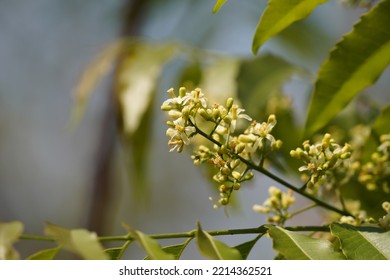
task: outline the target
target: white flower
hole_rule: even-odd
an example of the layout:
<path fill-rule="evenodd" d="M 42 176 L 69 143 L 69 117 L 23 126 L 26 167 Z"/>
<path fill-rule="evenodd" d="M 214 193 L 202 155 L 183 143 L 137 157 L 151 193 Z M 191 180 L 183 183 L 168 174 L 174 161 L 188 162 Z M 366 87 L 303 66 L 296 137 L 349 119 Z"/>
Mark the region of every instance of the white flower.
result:
<path fill-rule="evenodd" d="M 198 88 L 190 92 L 185 94 L 187 95 L 183 97 L 183 103 L 181 103 L 185 105 L 191 103 L 197 104 L 200 104 L 202 108 L 207 108 L 207 99 L 204 94 L 199 88 Z"/>
<path fill-rule="evenodd" d="M 185 121 L 183 118 L 179 118 L 172 123 L 174 123 L 174 127 L 172 127 L 168 128 L 167 133 L 166 131 L 167 136 L 171 138 L 169 142 L 167 143 L 170 145 L 174 145 L 174 146 L 170 151 L 170 152 L 175 150 L 176 149 L 180 152 L 182 149 L 183 145 L 187 145 L 191 142 L 189 138 L 196 132 L 196 128 L 192 126 L 185 126 Z"/>
<path fill-rule="evenodd" d="M 229 112 L 228 117 L 230 117 L 231 121 L 230 129 L 232 133 L 233 132 L 235 131 L 236 125 L 238 119 L 245 119 L 249 121 L 252 121 L 252 118 L 246 114 L 242 114 L 245 110 L 241 108 L 240 108 L 236 105 L 232 105 L 232 106 Z"/>

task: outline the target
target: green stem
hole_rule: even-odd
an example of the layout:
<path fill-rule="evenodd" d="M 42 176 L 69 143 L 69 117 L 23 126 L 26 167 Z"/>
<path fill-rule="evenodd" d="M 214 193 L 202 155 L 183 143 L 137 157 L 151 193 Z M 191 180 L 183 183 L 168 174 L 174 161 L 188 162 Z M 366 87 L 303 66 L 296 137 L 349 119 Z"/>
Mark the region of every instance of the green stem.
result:
<path fill-rule="evenodd" d="M 231 229 L 225 230 L 220 230 L 208 231 L 206 232 L 212 236 L 240 235 L 247 234 L 265 234 L 268 230 L 267 225 L 262 225 L 262 226 L 254 228 Z M 196 230 L 192 230 L 188 232 L 174 233 L 160 234 L 156 234 L 148 235 L 152 238 L 157 239 L 165 239 L 188 238 L 192 239 L 196 237 Z M 329 226 L 294 226 L 292 227 L 284 227 L 284 229 L 291 231 L 310 231 L 329 232 Z M 120 236 L 107 236 L 99 237 L 99 241 L 103 242 L 120 241 L 131 241 L 134 239 L 131 234 Z M 41 236 L 37 235 L 21 235 L 19 239 L 24 240 L 52 241 L 57 241 L 54 237 Z"/>
<path fill-rule="evenodd" d="M 257 171 L 265 175 L 270 178 L 286 187 L 316 203 L 317 205 L 329 210 L 345 216 L 354 216 L 346 210 L 339 209 L 319 199 L 312 195 L 307 193 L 303 190 L 294 186 L 286 181 L 277 176 L 260 166 L 256 166 L 251 162 L 244 158 L 239 155 L 234 155 L 238 158 L 244 163 L 252 169 Z M 204 132 L 194 125 L 196 132 L 207 139 L 220 147 L 222 144 L 216 140 L 209 136 Z"/>
<path fill-rule="evenodd" d="M 292 213 L 290 213 L 288 217 L 291 218 L 299 214 L 304 212 L 317 206 L 319 206 L 315 203 L 314 203 L 310 205 L 309 205 L 298 210 Z"/>

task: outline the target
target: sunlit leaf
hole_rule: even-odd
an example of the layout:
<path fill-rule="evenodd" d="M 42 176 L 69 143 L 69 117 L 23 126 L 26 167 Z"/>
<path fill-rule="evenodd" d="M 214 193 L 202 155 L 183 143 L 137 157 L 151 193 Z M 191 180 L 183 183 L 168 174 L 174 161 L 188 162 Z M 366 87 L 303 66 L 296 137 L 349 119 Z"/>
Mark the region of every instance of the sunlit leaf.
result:
<path fill-rule="evenodd" d="M 239 60 L 232 58 L 223 58 L 219 59 L 210 65 L 204 70 L 202 75 L 202 79 L 200 83 L 200 87 L 207 93 L 210 102 L 224 103 L 229 96 L 234 98 L 237 94 L 237 77 L 240 66 Z"/>
<path fill-rule="evenodd" d="M 255 33 L 252 45 L 252 50 L 255 55 L 263 43 L 283 30 L 295 22 L 303 19 L 310 15 L 313 10 L 319 5 L 329 0 L 292 0 L 288 1 L 282 0 L 269 0 L 266 9 L 261 17 L 257 27 Z"/>
<path fill-rule="evenodd" d="M 213 9 L 213 13 L 217 13 L 221 7 L 225 4 L 227 0 L 217 0 Z"/>
<path fill-rule="evenodd" d="M 168 254 L 169 254 L 173 255 L 173 259 L 175 260 L 179 260 L 181 256 L 181 255 L 191 239 L 190 239 L 185 242 L 180 244 L 171 245 L 171 246 L 162 247 L 162 250 Z M 151 259 L 148 255 L 145 259 Z"/>
<path fill-rule="evenodd" d="M 104 253 L 104 249 L 98 240 L 96 233 L 88 231 L 84 229 L 75 229 L 71 230 L 55 225 L 46 223 L 45 228 L 45 233 L 56 238 L 56 242 L 63 248 L 79 255 L 84 259 L 97 260 L 103 260 L 108 258 L 106 254 Z"/>
<path fill-rule="evenodd" d="M 308 112 L 305 130 L 305 136 L 309 137 L 324 126 L 340 111 L 347 105 L 358 92 L 370 85 L 374 83 L 390 63 L 390 34 L 387 27 L 390 26 L 390 0 L 385 0 L 380 3 L 370 11 L 361 17 L 361 20 L 356 24 L 351 32 L 344 36 L 342 40 L 338 43 L 320 68 Z"/>
<path fill-rule="evenodd" d="M 20 235 L 22 234 L 24 227 L 22 223 L 18 221 L 12 221 L 14 222 L 0 223 L 0 260 L 12 260 L 19 259 L 19 253 L 14 249 L 12 245 L 18 240 Z"/>
<path fill-rule="evenodd" d="M 273 241 L 273 248 L 287 259 L 294 260 L 327 260 L 346 259 L 341 253 L 337 252 L 333 246 L 329 241 L 322 239 L 316 239 L 303 234 L 286 230 L 281 227 L 277 226 L 269 225 L 269 234 Z"/>
<path fill-rule="evenodd" d="M 332 235 L 336 236 L 339 240 L 341 244 L 342 250 L 348 259 L 357 260 L 386 260 L 390 259 L 390 233 L 378 228 L 370 227 L 362 227 L 356 228 L 352 226 L 344 224 L 333 224 L 330 226 Z"/>
<path fill-rule="evenodd" d="M 264 233 L 260 234 L 255 238 L 251 240 L 244 243 L 238 245 L 233 248 L 237 249 L 240 253 L 241 255 L 243 260 L 247 259 L 248 256 L 257 242 L 264 234 L 262 234 Z"/>
<path fill-rule="evenodd" d="M 200 252 L 205 256 L 211 259 L 218 260 L 237 260 L 242 259 L 242 257 L 239 250 L 235 248 L 229 246 L 208 234 L 207 232 L 203 231 L 199 223 L 198 224 L 196 235 L 196 239 L 198 246 Z"/>
<path fill-rule="evenodd" d="M 132 230 L 131 232 L 134 238 L 138 243 L 142 249 L 146 252 L 150 260 L 172 260 L 174 259 L 174 255 L 166 252 L 162 249 L 159 243 L 154 239 L 143 233 L 139 231 Z"/>
<path fill-rule="evenodd" d="M 78 253 L 85 259 L 94 260 L 103 260 L 107 259 L 107 255 L 104 253 L 104 249 L 98 240 L 96 233 L 88 231 L 84 229 L 76 229 L 71 231 L 71 236 L 73 244 Z"/>
<path fill-rule="evenodd" d="M 74 97 L 74 104 L 70 120 L 72 125 L 78 122 L 83 115 L 88 102 L 91 96 L 98 84 L 102 81 L 104 77 L 113 67 L 115 63 L 116 59 L 124 46 L 124 42 L 122 40 L 118 40 L 109 45 L 104 49 L 101 52 L 86 68 L 80 78 L 73 93 Z"/>
<path fill-rule="evenodd" d="M 151 45 L 139 43 L 129 47 L 128 53 L 121 61 L 118 69 L 116 85 L 116 93 L 121 109 L 122 114 L 123 130 L 125 134 L 131 135 L 138 128 L 143 116 L 151 102 L 156 85 L 157 80 L 166 61 L 171 58 L 175 50 L 174 45 L 159 45 L 157 44 Z"/>
<path fill-rule="evenodd" d="M 53 260 L 58 253 L 61 249 L 61 248 L 59 245 L 58 247 L 47 249 L 40 251 L 31 255 L 26 259 L 30 260 Z"/>

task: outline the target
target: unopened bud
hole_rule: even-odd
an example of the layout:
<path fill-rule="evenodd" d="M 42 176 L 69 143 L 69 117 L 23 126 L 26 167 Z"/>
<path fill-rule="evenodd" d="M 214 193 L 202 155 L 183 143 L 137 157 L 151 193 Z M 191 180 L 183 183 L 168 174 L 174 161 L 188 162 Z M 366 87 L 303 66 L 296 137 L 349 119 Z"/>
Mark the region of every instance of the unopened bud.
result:
<path fill-rule="evenodd" d="M 180 87 L 179 91 L 179 95 L 180 97 L 184 97 L 186 94 L 186 88 L 184 87 Z"/>
<path fill-rule="evenodd" d="M 226 106 L 228 110 L 230 110 L 234 102 L 234 99 L 230 97 L 230 98 L 227 99 Z"/>

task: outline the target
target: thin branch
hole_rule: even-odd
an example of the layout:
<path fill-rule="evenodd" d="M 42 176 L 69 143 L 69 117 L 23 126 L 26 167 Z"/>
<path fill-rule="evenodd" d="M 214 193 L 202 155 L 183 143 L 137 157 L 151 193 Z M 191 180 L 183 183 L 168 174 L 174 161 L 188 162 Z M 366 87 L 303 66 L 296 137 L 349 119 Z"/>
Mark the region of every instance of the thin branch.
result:
<path fill-rule="evenodd" d="M 233 154 L 235 156 L 252 169 L 257 171 L 265 175 L 270 178 L 286 187 L 316 203 L 317 205 L 329 210 L 345 216 L 354 216 L 346 210 L 339 209 L 319 199 L 312 195 L 305 192 L 300 188 L 296 187 L 272 173 L 260 166 L 257 166 L 251 162 L 237 154 Z M 190 121 L 190 122 L 195 128 L 197 133 L 199 134 L 220 147 L 223 145 L 216 140 L 211 137 L 196 126 Z"/>

